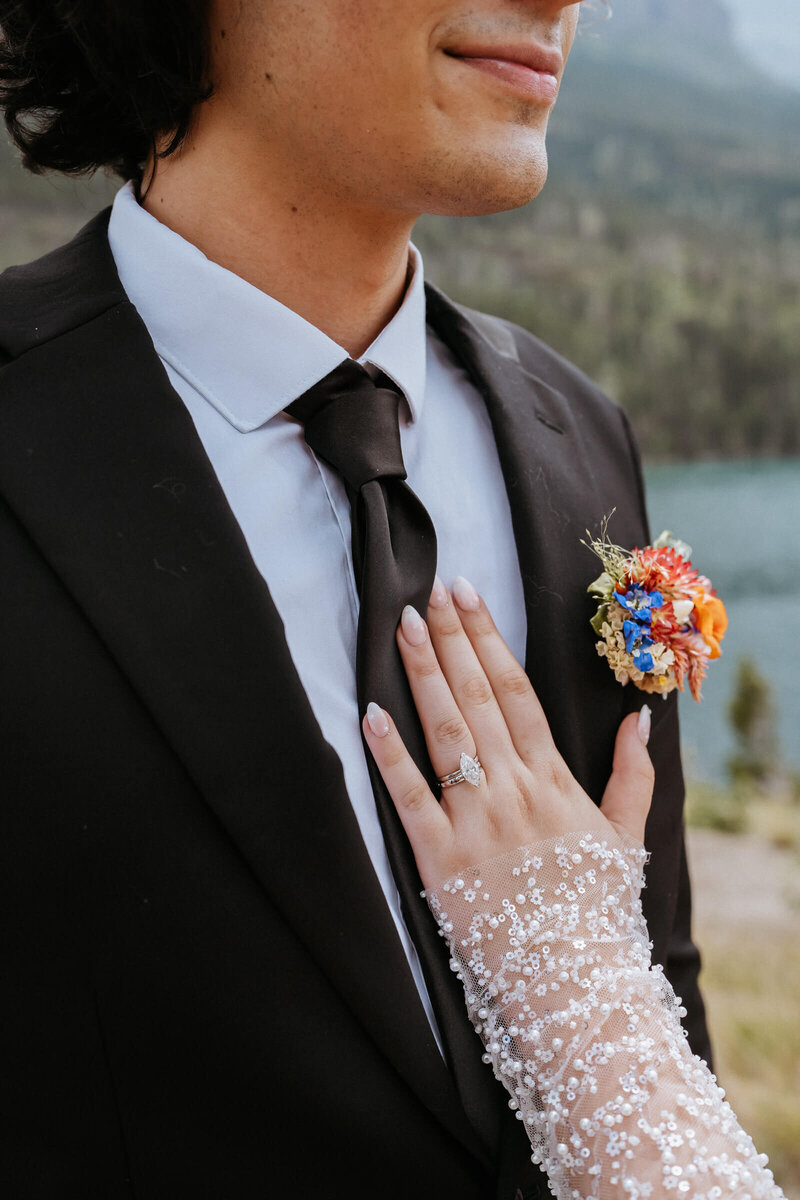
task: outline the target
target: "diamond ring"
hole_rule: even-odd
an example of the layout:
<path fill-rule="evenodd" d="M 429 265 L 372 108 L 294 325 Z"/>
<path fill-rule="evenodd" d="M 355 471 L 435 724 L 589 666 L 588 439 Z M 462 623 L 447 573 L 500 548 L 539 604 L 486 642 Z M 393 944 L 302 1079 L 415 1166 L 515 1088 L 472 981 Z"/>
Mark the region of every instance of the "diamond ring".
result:
<path fill-rule="evenodd" d="M 459 783 L 466 782 L 475 787 L 480 786 L 481 774 L 481 765 L 477 757 L 471 757 L 463 752 L 460 757 L 459 769 L 447 775 L 440 777 L 438 781 L 442 789 L 454 786 Z"/>

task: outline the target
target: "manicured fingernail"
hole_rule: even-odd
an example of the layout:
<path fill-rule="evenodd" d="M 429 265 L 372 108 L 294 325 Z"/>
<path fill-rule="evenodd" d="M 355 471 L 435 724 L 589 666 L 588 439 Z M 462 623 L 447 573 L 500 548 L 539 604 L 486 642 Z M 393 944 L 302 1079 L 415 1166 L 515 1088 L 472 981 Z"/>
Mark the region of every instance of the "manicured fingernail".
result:
<path fill-rule="evenodd" d="M 425 624 L 420 615 L 414 607 L 407 605 L 402 611 L 401 623 L 404 636 L 410 644 L 418 646 L 424 643 L 426 636 L 426 629 Z"/>
<path fill-rule="evenodd" d="M 463 577 L 459 576 L 453 583 L 453 595 L 459 607 L 466 611 L 477 611 L 479 607 L 480 603 L 478 594 L 473 585 Z"/>
<path fill-rule="evenodd" d="M 449 599 L 447 590 L 441 580 L 437 575 L 434 582 L 429 602 L 430 607 L 437 609 L 445 607 Z"/>
<path fill-rule="evenodd" d="M 366 712 L 368 723 L 373 734 L 378 737 L 385 737 L 389 731 L 389 724 L 386 715 L 381 707 L 376 702 L 370 702 L 367 707 L 367 712 Z"/>
<path fill-rule="evenodd" d="M 648 705 L 644 705 L 639 713 L 637 729 L 641 741 L 646 746 L 649 740 L 651 727 L 651 710 Z"/>

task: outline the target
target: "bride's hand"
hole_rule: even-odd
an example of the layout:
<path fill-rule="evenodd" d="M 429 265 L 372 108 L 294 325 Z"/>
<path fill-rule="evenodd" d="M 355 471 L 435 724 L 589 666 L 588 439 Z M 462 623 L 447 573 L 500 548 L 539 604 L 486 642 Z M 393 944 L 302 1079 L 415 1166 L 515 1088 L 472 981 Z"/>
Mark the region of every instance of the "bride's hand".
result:
<path fill-rule="evenodd" d="M 364 733 L 412 845 L 424 887 L 433 888 L 458 871 L 518 847 L 580 830 L 609 834 L 611 826 L 642 841 L 653 788 L 653 769 L 646 747 L 650 712 L 646 708 L 625 718 L 618 730 L 612 772 L 599 809 L 574 779 L 555 746 L 543 711 L 528 679 L 499 634 L 485 605 L 465 579 L 455 581 L 452 598 L 438 579 L 431 596 L 427 625 L 413 609 L 405 609 L 396 637 L 437 777 L 456 771 L 462 752 L 479 759 L 482 771 L 478 788 L 465 781 L 442 790 L 441 800 L 434 796 L 400 739 L 390 715 L 371 703 L 363 723 Z"/>

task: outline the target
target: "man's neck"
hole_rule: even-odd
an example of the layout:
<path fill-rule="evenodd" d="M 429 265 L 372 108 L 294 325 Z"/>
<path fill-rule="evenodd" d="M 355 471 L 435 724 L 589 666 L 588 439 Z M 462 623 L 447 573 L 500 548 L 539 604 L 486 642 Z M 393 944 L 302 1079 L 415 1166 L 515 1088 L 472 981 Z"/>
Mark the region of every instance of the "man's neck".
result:
<path fill-rule="evenodd" d="M 352 357 L 360 357 L 397 310 L 403 300 L 408 268 L 408 242 L 414 219 L 404 213 L 385 214 L 359 206 L 271 170 L 252 176 L 242 170 L 234 139 L 205 138 L 188 141 L 178 155 L 160 161 L 153 182 L 145 192 L 144 207 L 156 218 L 200 249 L 206 256 L 292 309 L 345 348 Z"/>

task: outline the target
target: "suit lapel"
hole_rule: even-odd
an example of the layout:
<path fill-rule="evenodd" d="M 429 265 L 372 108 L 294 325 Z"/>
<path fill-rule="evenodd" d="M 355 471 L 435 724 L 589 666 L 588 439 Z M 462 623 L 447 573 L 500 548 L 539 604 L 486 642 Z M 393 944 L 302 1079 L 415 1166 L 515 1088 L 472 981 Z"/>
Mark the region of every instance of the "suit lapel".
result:
<path fill-rule="evenodd" d="M 609 771 L 614 729 L 634 697 L 626 694 L 594 651 L 589 621 L 593 609 L 585 588 L 599 572 L 597 560 L 581 543 L 588 529 L 597 531 L 603 518 L 630 492 L 629 452 L 619 464 L 596 436 L 596 429 L 582 428 L 575 396 L 569 402 L 559 389 L 521 365 L 513 332 L 499 320 L 457 306 L 434 288 L 428 287 L 428 319 L 434 329 L 464 365 L 487 404 L 508 494 L 524 591 L 527 622 L 526 669 L 546 712 L 555 741 L 580 784 L 599 801 Z M 622 544 L 632 544 L 642 536 L 625 511 L 612 531 Z"/>
<path fill-rule="evenodd" d="M 139 317 L 121 291 L 101 219 L 83 232 L 77 246 L 51 257 L 46 295 L 54 297 L 32 334 L 25 331 L 25 288 L 16 287 L 13 314 L 0 295 L 6 342 L 21 357 L 3 369 L 0 414 L 0 484 L 9 503 L 87 617 L 261 884 L 405 1082 L 456 1137 L 474 1152 L 474 1137 L 432 1036 L 346 792 L 341 763 L 322 735 L 289 654 L 280 617 L 247 548 L 184 406 L 170 385 Z"/>

